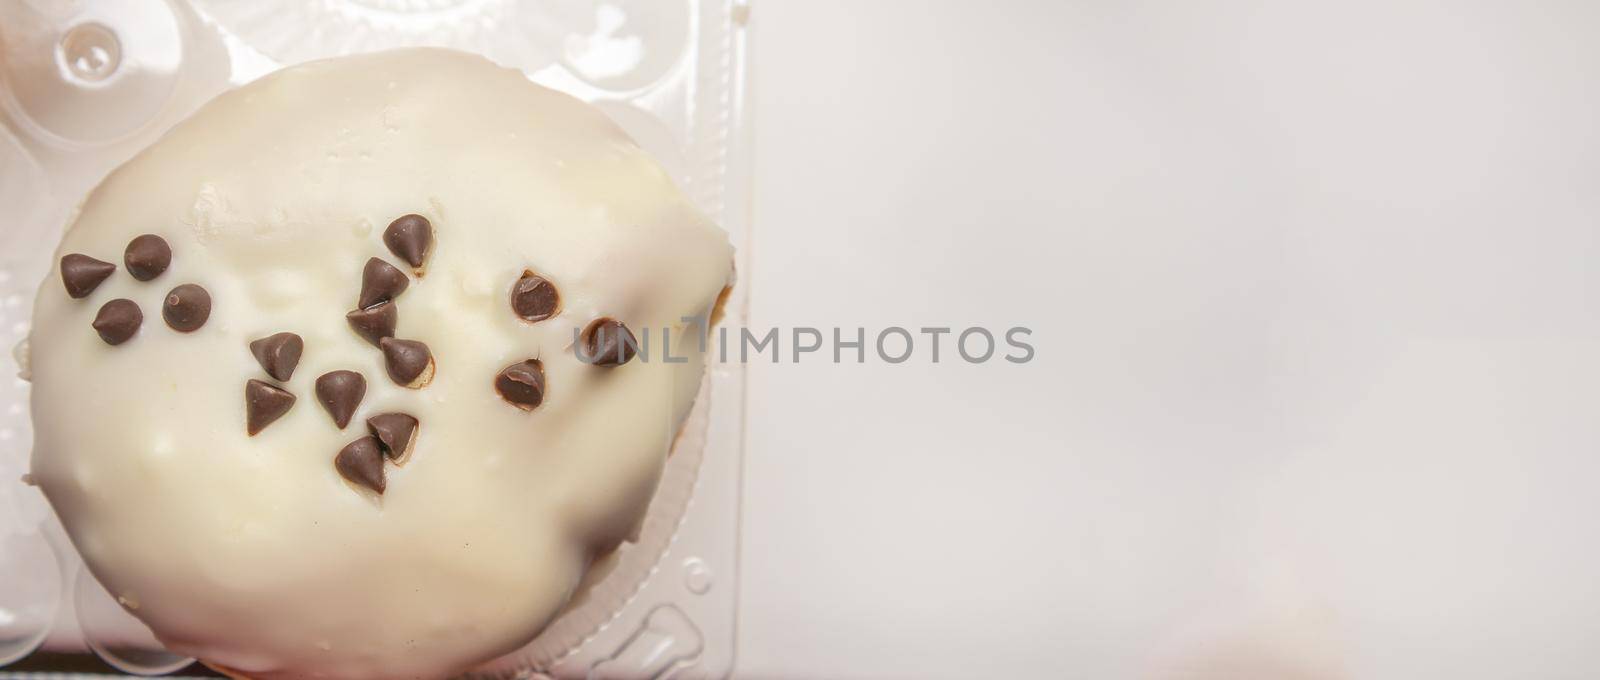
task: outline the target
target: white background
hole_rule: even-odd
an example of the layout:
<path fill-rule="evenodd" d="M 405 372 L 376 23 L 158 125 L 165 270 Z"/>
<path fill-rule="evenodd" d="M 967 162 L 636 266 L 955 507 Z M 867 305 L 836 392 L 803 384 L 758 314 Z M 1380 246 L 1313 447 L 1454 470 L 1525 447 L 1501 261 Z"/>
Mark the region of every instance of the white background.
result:
<path fill-rule="evenodd" d="M 1361 0 L 1354 2 L 950 2 L 760 1 L 752 10 L 756 155 L 753 326 L 1031 326 L 1039 355 L 1031 364 L 940 362 L 753 365 L 750 376 L 739 675 L 747 677 L 1006 677 L 1267 679 L 1592 678 L 1600 667 L 1596 481 L 1600 438 L 1600 147 L 1600 3 Z"/>

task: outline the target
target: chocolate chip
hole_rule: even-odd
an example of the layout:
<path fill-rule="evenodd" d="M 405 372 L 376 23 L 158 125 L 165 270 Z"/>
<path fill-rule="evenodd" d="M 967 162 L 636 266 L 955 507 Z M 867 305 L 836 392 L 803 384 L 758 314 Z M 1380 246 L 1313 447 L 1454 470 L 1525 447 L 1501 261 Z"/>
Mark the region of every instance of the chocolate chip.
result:
<path fill-rule="evenodd" d="M 409 286 L 409 279 L 401 270 L 378 258 L 374 257 L 368 260 L 363 271 L 362 284 L 357 307 L 361 309 L 366 309 L 382 302 L 393 300 Z"/>
<path fill-rule="evenodd" d="M 172 252 L 166 241 L 160 237 L 152 234 L 146 234 L 137 237 L 130 242 L 125 251 L 124 260 L 126 268 L 133 277 L 140 281 L 149 281 L 161 275 L 169 266 L 172 258 Z"/>
<path fill-rule="evenodd" d="M 134 336 L 139 329 L 143 319 L 142 312 L 136 303 L 127 299 L 118 298 L 107 302 L 99 310 L 92 326 L 106 343 L 113 345 L 119 345 Z"/>
<path fill-rule="evenodd" d="M 342 477 L 351 482 L 382 494 L 386 487 L 384 464 L 384 457 L 377 439 L 371 436 L 365 436 L 345 446 L 337 455 L 334 461 L 336 469 Z"/>
<path fill-rule="evenodd" d="M 290 379 L 301 358 L 303 347 L 303 339 L 295 333 L 281 332 L 276 334 L 250 342 L 248 347 L 264 371 L 273 378 L 280 381 L 286 381 Z"/>
<path fill-rule="evenodd" d="M 369 308 L 355 310 L 347 313 L 346 318 L 351 328 L 359 335 L 374 345 L 378 345 L 381 339 L 394 336 L 397 323 L 397 307 L 393 301 L 385 301 Z"/>
<path fill-rule="evenodd" d="M 337 427 L 341 429 L 346 427 L 363 398 L 366 390 L 366 382 L 363 376 L 357 372 L 346 370 L 337 370 L 321 375 L 316 379 L 314 390 L 319 401 L 332 418 Z"/>
<path fill-rule="evenodd" d="M 410 340 L 402 340 L 390 337 L 380 340 L 379 346 L 384 355 L 388 374 L 395 383 L 413 389 L 419 389 L 426 386 L 432 379 L 434 372 L 434 361 L 429 349 L 424 343 Z"/>
<path fill-rule="evenodd" d="M 246 384 L 245 393 L 247 417 L 247 434 L 253 436 L 288 412 L 296 401 L 296 397 L 284 389 L 257 379 L 249 379 Z"/>
<path fill-rule="evenodd" d="M 408 214 L 393 221 L 386 229 L 382 237 L 385 244 L 394 254 L 418 270 L 422 268 L 432 243 L 432 228 L 428 220 L 420 215 Z"/>
<path fill-rule="evenodd" d="M 536 322 L 552 317 L 559 311 L 560 303 L 559 293 L 553 283 L 530 271 L 524 271 L 523 275 L 514 285 L 511 292 L 511 305 L 514 312 L 521 318 L 530 322 Z"/>
<path fill-rule="evenodd" d="M 199 329 L 208 320 L 212 307 L 211 295 L 204 288 L 196 284 L 182 284 L 171 290 L 165 298 L 162 313 L 167 324 L 175 330 L 186 333 Z"/>
<path fill-rule="evenodd" d="M 597 366 L 614 367 L 627 363 L 636 355 L 637 347 L 636 338 L 622 322 L 608 317 L 602 317 L 593 321 L 586 327 L 581 336 L 587 361 Z"/>
<path fill-rule="evenodd" d="M 73 253 L 61 257 L 60 270 L 62 279 L 69 296 L 76 299 L 88 296 L 115 271 L 116 265 L 81 254 Z"/>
<path fill-rule="evenodd" d="M 541 361 L 534 359 L 530 359 L 506 367 L 495 377 L 495 388 L 502 398 L 511 404 L 525 411 L 531 411 L 542 403 L 545 387 L 545 380 Z"/>
<path fill-rule="evenodd" d="M 413 416 L 403 413 L 387 413 L 369 417 L 366 422 L 369 432 L 377 438 L 388 458 L 399 464 L 407 458 L 414 444 L 418 431 L 418 420 Z"/>

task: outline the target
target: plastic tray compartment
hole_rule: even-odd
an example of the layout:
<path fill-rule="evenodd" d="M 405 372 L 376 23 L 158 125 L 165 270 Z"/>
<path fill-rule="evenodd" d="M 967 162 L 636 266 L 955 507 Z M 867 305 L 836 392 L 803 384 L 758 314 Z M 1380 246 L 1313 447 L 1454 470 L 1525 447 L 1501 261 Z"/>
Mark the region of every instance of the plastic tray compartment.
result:
<path fill-rule="evenodd" d="M 137 3 L 14 0 L 0 4 L 0 256 L 0 347 L 16 350 L 0 353 L 0 678 L 6 666 L 62 671 L 92 654 L 117 671 L 157 675 L 201 668 L 165 650 L 89 576 L 39 492 L 24 482 L 31 447 L 24 362 L 31 301 L 59 234 L 79 199 L 106 173 L 217 93 L 287 65 L 317 58 L 410 45 L 444 46 L 474 51 L 602 108 L 660 160 L 701 207 L 727 229 L 739 253 L 736 267 L 747 273 L 749 163 L 744 98 L 745 4 L 728 0 L 313 0 L 153 0 Z M 526 647 L 470 674 L 479 678 L 703 678 L 727 676 L 734 662 L 744 393 L 741 366 L 711 362 L 703 389 L 671 457 L 638 542 L 623 547 L 615 565 L 581 602 Z M 746 310 L 743 289 L 736 286 L 723 323 L 740 326 Z"/>

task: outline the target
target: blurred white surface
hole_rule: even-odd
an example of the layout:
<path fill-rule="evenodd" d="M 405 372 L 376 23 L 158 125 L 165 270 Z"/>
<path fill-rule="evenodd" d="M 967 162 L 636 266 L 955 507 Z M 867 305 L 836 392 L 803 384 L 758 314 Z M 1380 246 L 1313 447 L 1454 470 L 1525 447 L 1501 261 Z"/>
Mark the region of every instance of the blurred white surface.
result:
<path fill-rule="evenodd" d="M 1600 665 L 1596 479 L 1600 477 L 1600 139 L 1600 3 L 1332 0 L 1319 2 L 863 2 L 759 2 L 752 11 L 757 171 L 753 326 L 1032 326 L 1039 357 L 1030 364 L 755 364 L 750 373 L 739 672 L 742 677 L 926 678 L 1011 677 L 1252 679 L 1589 678 Z"/>

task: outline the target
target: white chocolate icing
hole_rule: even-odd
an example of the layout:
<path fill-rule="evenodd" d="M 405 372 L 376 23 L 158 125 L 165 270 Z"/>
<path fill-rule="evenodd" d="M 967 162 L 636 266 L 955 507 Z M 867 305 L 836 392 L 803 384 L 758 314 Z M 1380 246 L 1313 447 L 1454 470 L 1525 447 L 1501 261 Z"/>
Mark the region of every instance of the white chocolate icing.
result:
<path fill-rule="evenodd" d="M 420 48 L 294 66 L 217 98 L 107 178 L 89 197 L 56 254 L 81 253 L 120 265 L 87 299 L 69 299 L 54 269 L 37 296 L 31 342 L 35 444 L 31 470 L 94 574 L 172 649 L 256 677 L 434 677 L 456 672 L 525 644 L 566 604 L 594 556 L 608 552 L 641 521 L 673 438 L 697 391 L 703 367 L 691 335 L 673 338 L 684 365 L 660 361 L 660 331 L 707 312 L 732 275 L 728 238 L 683 196 L 664 171 L 598 110 L 472 55 Z M 426 389 L 409 390 L 389 380 L 380 353 L 346 326 L 369 256 L 409 269 L 381 243 L 388 222 L 410 212 L 431 219 L 436 237 L 424 274 L 398 297 L 398 337 L 426 342 L 438 368 Z M 405 466 L 387 465 L 387 491 L 380 497 L 344 481 L 331 462 L 342 446 L 365 434 L 365 418 L 388 411 L 410 412 L 422 425 Z M 269 380 L 246 345 L 281 330 L 304 337 L 304 357 L 285 387 L 299 399 L 290 411 L 255 437 L 246 437 L 243 389 L 247 379 Z M 573 329 L 606 315 L 653 334 L 650 359 L 611 369 L 583 364 L 573 353 Z M 312 392 L 316 376 L 340 368 L 364 373 L 369 389 L 349 427 L 339 431 Z M 501 368 L 528 358 L 542 359 L 547 387 L 544 402 L 530 414 L 503 401 L 492 385 Z M 532 325 L 512 313 L 508 293 L 526 267 L 554 282 L 563 297 L 559 315 Z M 160 303 L 169 289 L 189 281 L 206 287 L 214 302 L 208 323 L 193 333 L 176 333 L 162 322 Z M 172 266 L 154 282 L 138 283 L 120 266 L 125 245 L 142 232 L 163 236 L 173 249 Z M 139 333 L 121 346 L 107 346 L 89 325 L 100 305 L 119 296 L 137 301 L 145 316 Z"/>

